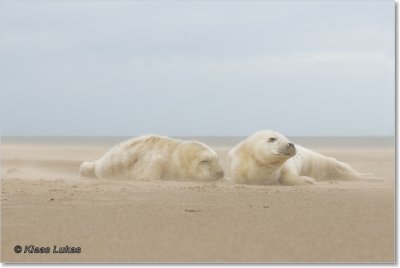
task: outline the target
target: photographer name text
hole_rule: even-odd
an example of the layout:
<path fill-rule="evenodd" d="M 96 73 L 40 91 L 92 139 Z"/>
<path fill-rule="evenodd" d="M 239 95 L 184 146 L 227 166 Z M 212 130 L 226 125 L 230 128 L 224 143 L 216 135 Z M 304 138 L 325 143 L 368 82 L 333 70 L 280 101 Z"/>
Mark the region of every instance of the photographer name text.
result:
<path fill-rule="evenodd" d="M 15 253 L 20 254 L 18 253 L 33 254 L 47 254 L 51 253 L 56 254 L 65 254 L 63 253 L 72 254 L 77 254 L 81 253 L 81 247 L 71 247 L 67 245 L 65 246 L 58 246 L 54 245 L 51 249 L 51 247 L 41 247 L 33 245 L 25 245 L 24 248 L 22 246 L 18 245 L 14 247 L 14 249 Z"/>

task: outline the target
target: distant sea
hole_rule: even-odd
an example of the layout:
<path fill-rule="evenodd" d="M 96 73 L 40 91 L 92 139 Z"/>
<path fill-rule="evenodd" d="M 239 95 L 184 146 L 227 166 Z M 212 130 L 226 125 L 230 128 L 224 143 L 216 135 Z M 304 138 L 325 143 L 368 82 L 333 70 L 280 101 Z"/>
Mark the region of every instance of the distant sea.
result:
<path fill-rule="evenodd" d="M 45 144 L 49 145 L 80 146 L 78 145 L 91 146 L 111 146 L 128 139 L 131 138 L 122 136 L 118 137 L 78 137 L 80 136 L 66 137 L 56 136 L 14 137 L 7 136 L 5 137 L 1 137 L 1 143 L 36 144 L 41 145 Z M 395 137 L 288 137 L 293 143 L 304 146 L 327 147 L 390 147 L 395 148 Z M 212 146 L 227 146 L 231 147 L 235 145 L 246 137 L 224 137 L 220 136 L 216 137 L 208 136 L 202 136 L 200 137 L 175 137 L 181 139 L 193 139 L 198 140 Z"/>

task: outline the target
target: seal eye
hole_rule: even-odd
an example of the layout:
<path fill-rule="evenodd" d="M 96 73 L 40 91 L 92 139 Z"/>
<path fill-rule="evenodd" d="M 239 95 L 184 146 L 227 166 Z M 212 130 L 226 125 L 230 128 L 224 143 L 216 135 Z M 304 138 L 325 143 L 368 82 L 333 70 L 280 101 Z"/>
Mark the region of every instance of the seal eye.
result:
<path fill-rule="evenodd" d="M 272 137 L 270 138 L 269 138 L 268 142 L 270 143 L 275 141 L 277 139 L 273 137 Z"/>
<path fill-rule="evenodd" d="M 204 165 L 209 163 L 211 161 L 209 160 L 202 160 L 202 162 L 201 160 L 199 164 Z"/>

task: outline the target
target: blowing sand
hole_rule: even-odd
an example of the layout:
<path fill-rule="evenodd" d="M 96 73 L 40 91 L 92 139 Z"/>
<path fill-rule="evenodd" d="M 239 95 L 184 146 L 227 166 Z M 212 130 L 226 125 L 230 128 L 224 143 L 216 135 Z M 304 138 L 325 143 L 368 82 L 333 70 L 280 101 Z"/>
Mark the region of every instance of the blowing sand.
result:
<path fill-rule="evenodd" d="M 384 182 L 320 182 L 316 185 L 300 187 L 235 185 L 227 181 L 212 183 L 161 181 L 146 182 L 132 181 L 102 181 L 95 179 L 84 179 L 77 176 L 81 161 L 96 159 L 109 149 L 110 144 L 88 140 L 80 143 L 71 143 L 63 141 L 35 142 L 20 140 L 2 141 L 1 152 L 1 262 L 201 262 L 395 262 L 395 213 L 394 209 L 395 189 L 395 154 L 393 145 L 382 145 L 370 146 L 367 141 L 362 145 L 353 146 L 321 145 L 307 146 L 312 149 L 347 162 L 360 172 L 369 172 L 383 178 Z M 225 169 L 228 147 L 217 143 L 211 145 L 219 155 Z M 51 253 L 23 253 L 25 246 L 51 247 Z M 53 246 L 62 247 L 81 247 L 81 253 L 52 253 Z M 14 252 L 15 245 L 21 245 L 23 251 L 19 254 Z"/>

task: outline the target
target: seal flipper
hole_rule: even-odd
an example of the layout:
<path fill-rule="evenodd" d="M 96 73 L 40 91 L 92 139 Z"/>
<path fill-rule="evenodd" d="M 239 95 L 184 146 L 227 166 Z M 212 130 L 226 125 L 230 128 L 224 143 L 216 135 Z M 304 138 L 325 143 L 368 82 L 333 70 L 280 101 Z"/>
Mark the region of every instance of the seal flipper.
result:
<path fill-rule="evenodd" d="M 283 185 L 289 186 L 308 185 L 313 185 L 317 182 L 313 178 L 305 176 L 300 176 L 296 175 L 292 172 L 289 170 L 282 169 L 281 176 L 279 179 L 280 183 Z"/>
<path fill-rule="evenodd" d="M 96 177 L 95 172 L 95 162 L 83 162 L 80 167 L 79 172 L 80 176 L 85 177 Z"/>
<path fill-rule="evenodd" d="M 383 182 L 384 180 L 382 178 L 374 176 L 373 174 L 365 173 L 357 173 L 356 181 L 371 182 Z"/>

